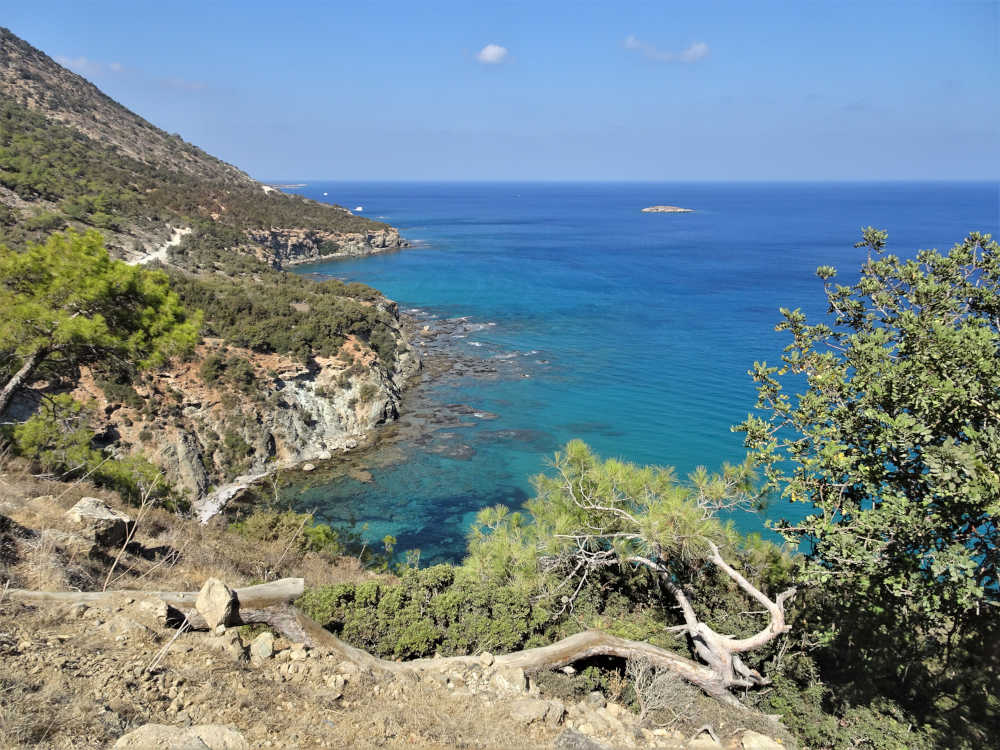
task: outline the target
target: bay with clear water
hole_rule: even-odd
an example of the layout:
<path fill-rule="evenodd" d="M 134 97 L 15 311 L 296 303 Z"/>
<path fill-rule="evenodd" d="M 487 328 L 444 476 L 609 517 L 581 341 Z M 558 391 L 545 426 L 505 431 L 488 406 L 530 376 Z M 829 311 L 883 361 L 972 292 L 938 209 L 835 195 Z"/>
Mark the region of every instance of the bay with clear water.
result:
<path fill-rule="evenodd" d="M 359 457 L 362 472 L 312 475 L 285 488 L 285 499 L 337 526 L 353 524 L 371 541 L 392 533 L 400 550 L 420 548 L 422 563 L 460 560 L 476 510 L 499 502 L 517 508 L 531 495 L 530 477 L 545 469 L 547 459 L 571 438 L 583 438 L 598 454 L 644 464 L 672 465 L 682 477 L 701 464 L 710 468 L 743 459 L 742 436 L 729 430 L 752 410 L 756 392 L 747 372 L 758 359 L 777 364 L 787 337 L 774 331 L 780 307 L 801 308 L 817 321 L 826 311 L 817 265 L 835 265 L 842 279 L 853 280 L 865 253 L 853 247 L 865 225 L 888 229 L 890 251 L 906 257 L 923 248 L 947 249 L 973 231 L 998 233 L 998 187 L 996 183 L 773 184 L 368 183 L 312 182 L 294 192 L 345 206 L 398 227 L 414 247 L 388 254 L 296 267 L 297 274 L 364 282 L 384 292 L 434 335 L 414 339 L 425 353 L 455 362 L 437 377 L 426 377 L 405 397 L 403 418 L 384 446 Z M 764 531 L 764 518 L 801 518 L 806 506 L 773 502 L 761 517 L 745 515 L 733 519 L 743 531 Z M 696 209 L 684 214 L 641 213 L 641 208 L 661 203 Z"/>

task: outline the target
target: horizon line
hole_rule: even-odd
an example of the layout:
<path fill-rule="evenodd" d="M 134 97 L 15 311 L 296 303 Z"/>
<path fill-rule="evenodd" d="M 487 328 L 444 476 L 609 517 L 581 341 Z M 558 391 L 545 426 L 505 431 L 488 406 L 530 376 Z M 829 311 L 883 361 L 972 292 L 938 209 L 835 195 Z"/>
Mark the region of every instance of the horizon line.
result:
<path fill-rule="evenodd" d="M 267 179 L 252 177 L 257 181 L 267 185 L 325 183 L 414 184 L 626 184 L 814 184 L 986 184 L 1000 186 L 1000 180 L 989 178 L 802 178 L 777 179 L 758 178 L 736 179 L 600 179 L 592 178 L 567 179 L 559 178 L 543 179 L 521 178 L 475 179 L 453 178 L 304 178 Z"/>

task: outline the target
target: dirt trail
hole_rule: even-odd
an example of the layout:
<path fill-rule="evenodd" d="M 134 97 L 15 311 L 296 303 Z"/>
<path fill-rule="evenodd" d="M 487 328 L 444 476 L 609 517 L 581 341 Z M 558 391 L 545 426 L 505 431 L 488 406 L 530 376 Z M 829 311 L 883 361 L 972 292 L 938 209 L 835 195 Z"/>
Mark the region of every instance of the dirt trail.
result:
<path fill-rule="evenodd" d="M 184 237 L 191 233 L 192 229 L 189 227 L 178 227 L 174 228 L 170 239 L 157 249 L 152 252 L 133 260 L 127 261 L 129 265 L 145 265 L 156 261 L 167 263 L 168 252 L 172 248 L 178 246 Z"/>

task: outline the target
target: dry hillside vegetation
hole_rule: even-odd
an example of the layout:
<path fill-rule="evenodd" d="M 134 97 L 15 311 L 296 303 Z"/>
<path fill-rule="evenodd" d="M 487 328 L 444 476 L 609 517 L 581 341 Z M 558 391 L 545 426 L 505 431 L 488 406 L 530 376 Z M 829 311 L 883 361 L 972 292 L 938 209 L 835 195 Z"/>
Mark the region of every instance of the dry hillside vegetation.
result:
<path fill-rule="evenodd" d="M 6 670 L 0 680 L 0 734 L 6 747 L 107 747 L 148 723 L 179 727 L 227 724 L 250 747 L 603 748 L 614 747 L 760 747 L 750 725 L 793 744 L 783 732 L 760 717 L 730 711 L 676 681 L 647 688 L 644 717 L 621 706 L 622 694 L 588 693 L 579 676 L 559 672 L 526 676 L 523 670 L 502 668 L 489 653 L 446 668 L 390 671 L 360 667 L 337 649 L 294 643 L 258 624 L 224 628 L 208 633 L 176 628 L 161 598 L 136 591 L 198 590 L 207 578 L 220 578 L 233 587 L 295 575 L 311 586 L 373 579 L 354 559 L 301 551 L 294 539 L 250 540 L 228 529 L 220 518 L 205 526 L 152 507 L 125 507 L 115 495 L 83 483 L 69 484 L 33 477 L 14 461 L 0 477 L 0 578 L 7 582 L 0 604 L 0 650 Z M 109 546 L 66 513 L 87 496 L 137 521 L 126 545 Z M 101 591 L 107 582 L 109 589 L 129 589 L 95 601 L 39 601 L 17 591 Z M 697 732 L 704 721 L 711 720 L 711 731 Z"/>

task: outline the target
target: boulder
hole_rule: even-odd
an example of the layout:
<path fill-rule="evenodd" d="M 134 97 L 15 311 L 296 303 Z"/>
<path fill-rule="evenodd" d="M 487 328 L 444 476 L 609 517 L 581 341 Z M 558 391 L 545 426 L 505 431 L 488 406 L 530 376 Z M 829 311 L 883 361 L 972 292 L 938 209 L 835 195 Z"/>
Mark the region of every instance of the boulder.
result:
<path fill-rule="evenodd" d="M 59 550 L 68 557 L 72 559 L 88 558 L 97 551 L 98 546 L 94 539 L 75 534 L 54 529 L 44 529 L 41 533 L 41 540 L 43 545 L 51 545 Z"/>
<path fill-rule="evenodd" d="M 178 727 L 156 724 L 147 724 L 119 738 L 113 746 L 113 750 L 249 750 L 250 745 L 240 732 L 230 727 L 219 725 L 203 725 L 188 727 Z"/>
<path fill-rule="evenodd" d="M 198 595 L 195 605 L 196 610 L 205 618 L 208 628 L 213 631 L 219 625 L 228 625 L 236 603 L 234 591 L 224 584 L 221 580 L 214 578 L 208 578 L 204 584 Z"/>
<path fill-rule="evenodd" d="M 523 669 L 519 668 L 508 668 L 503 668 L 497 669 L 493 676 L 491 681 L 494 687 L 500 691 L 506 693 L 522 693 L 527 690 L 527 680 Z"/>
<path fill-rule="evenodd" d="M 82 527 L 83 535 L 103 547 L 121 547 L 125 542 L 128 535 L 134 528 L 134 521 L 127 515 L 111 508 L 98 498 L 83 497 L 66 514 L 67 518 Z"/>

